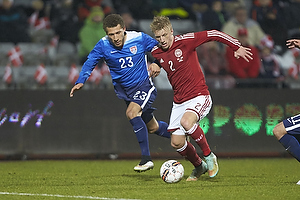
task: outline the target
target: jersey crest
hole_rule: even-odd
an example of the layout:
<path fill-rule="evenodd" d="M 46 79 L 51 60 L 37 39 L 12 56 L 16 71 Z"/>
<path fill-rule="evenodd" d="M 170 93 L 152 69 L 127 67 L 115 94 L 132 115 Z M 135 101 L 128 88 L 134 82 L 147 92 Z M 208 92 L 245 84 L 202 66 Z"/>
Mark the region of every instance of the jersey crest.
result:
<path fill-rule="evenodd" d="M 175 56 L 177 57 L 177 61 L 180 62 L 184 61 L 183 60 L 183 58 L 182 54 L 183 54 L 181 49 L 176 49 L 174 52 Z"/>
<path fill-rule="evenodd" d="M 133 46 L 131 47 L 130 48 L 130 52 L 134 54 L 138 53 L 137 52 L 137 46 Z"/>

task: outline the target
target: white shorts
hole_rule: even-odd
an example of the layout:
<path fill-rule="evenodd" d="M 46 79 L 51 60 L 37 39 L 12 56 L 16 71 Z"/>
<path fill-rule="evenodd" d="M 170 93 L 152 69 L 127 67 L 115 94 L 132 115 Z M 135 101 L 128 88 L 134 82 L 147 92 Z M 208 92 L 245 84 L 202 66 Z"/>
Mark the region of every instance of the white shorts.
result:
<path fill-rule="evenodd" d="M 196 97 L 181 104 L 177 104 L 173 102 L 173 105 L 170 118 L 168 130 L 169 131 L 174 132 L 171 134 L 178 135 L 185 135 L 185 132 L 183 128 L 180 123 L 181 119 L 183 116 L 185 112 L 192 112 L 196 114 L 198 118 L 198 122 L 204 118 L 209 112 L 212 106 L 212 100 L 210 95 L 202 95 Z"/>

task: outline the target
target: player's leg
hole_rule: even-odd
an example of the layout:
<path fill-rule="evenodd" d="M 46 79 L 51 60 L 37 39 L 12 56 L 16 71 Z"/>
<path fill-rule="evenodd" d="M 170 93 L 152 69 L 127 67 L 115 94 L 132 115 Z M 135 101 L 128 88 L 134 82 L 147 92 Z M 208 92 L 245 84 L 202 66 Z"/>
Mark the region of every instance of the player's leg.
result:
<path fill-rule="evenodd" d="M 300 124 L 299 119 L 300 115 L 297 115 L 290 118 L 284 120 L 276 125 L 273 130 L 273 133 L 276 138 L 289 153 L 300 162 L 300 147 L 298 137 L 299 139 L 300 130 L 299 126 Z M 299 181 L 295 184 L 300 185 L 300 181 Z"/>
<path fill-rule="evenodd" d="M 201 160 L 201 159 L 198 155 L 195 148 L 190 142 L 186 141 L 186 135 L 185 131 L 181 125 L 180 120 L 185 112 L 186 108 L 187 108 L 186 104 L 188 104 L 185 102 L 181 104 L 179 104 L 173 103 L 173 106 L 170 118 L 169 129 L 167 130 L 172 131 L 171 138 L 171 143 L 172 147 L 176 149 L 179 154 L 183 156 L 193 164 L 195 168 L 191 174 L 187 181 L 194 181 L 198 179 L 200 175 L 205 173 L 207 170 L 207 166 L 205 162 Z"/>
<path fill-rule="evenodd" d="M 298 115 L 284 120 L 275 126 L 273 130 L 273 134 L 286 150 L 288 152 L 295 158 L 300 162 L 300 148 L 299 141 L 292 135 L 295 134 L 300 134 L 300 127 L 299 129 L 300 122 L 298 121 L 300 117 L 300 115 Z"/>
<path fill-rule="evenodd" d="M 204 156 L 208 156 L 211 152 L 211 150 L 207 141 L 205 135 L 203 131 L 199 126 L 197 122 L 198 120 L 198 119 L 194 112 L 190 112 L 188 111 L 187 113 L 186 111 L 181 119 L 181 124 L 182 126 L 185 130 L 188 136 L 191 136 L 202 150 Z"/>
<path fill-rule="evenodd" d="M 187 179 L 187 181 L 196 181 L 202 174 L 206 173 L 207 169 L 207 166 L 205 162 L 201 159 L 197 153 L 195 148 L 190 142 L 186 141 L 186 137 L 184 132 L 182 130 L 178 129 L 179 130 L 174 131 L 171 137 L 171 143 L 172 147 L 176 149 L 179 154 L 184 157 L 191 162 L 194 166 L 195 167 L 191 174 Z"/>
<path fill-rule="evenodd" d="M 157 121 L 153 114 L 151 113 L 145 113 L 147 112 L 143 113 L 142 117 L 147 126 L 147 127 L 149 134 L 155 134 L 163 137 L 170 138 L 170 132 L 166 129 L 168 128 L 168 124 L 166 122 L 162 121 Z"/>
<path fill-rule="evenodd" d="M 204 133 L 201 127 L 194 121 L 196 117 L 196 115 L 192 112 L 186 112 L 183 116 L 182 120 L 181 120 L 185 127 L 188 127 L 193 126 L 188 130 L 186 131 L 187 135 L 191 136 L 202 150 L 204 157 L 205 160 L 208 166 L 208 173 L 210 177 L 215 177 L 217 174 L 219 170 L 218 164 L 217 162 L 217 158 L 213 152 L 211 152 L 211 150 L 207 141 Z M 191 124 L 194 123 L 193 125 Z"/>
<path fill-rule="evenodd" d="M 149 98 L 146 104 L 144 105 L 143 110 L 142 117 L 147 126 L 148 130 L 148 131 L 151 135 L 153 133 L 155 134 L 163 137 L 170 138 L 170 134 L 167 129 L 168 128 L 168 124 L 166 122 L 162 121 L 157 121 L 153 114 L 155 108 L 152 107 L 152 103 L 155 101 L 157 93 L 156 90 L 154 90 L 149 97 Z M 147 83 L 144 85 L 147 86 Z M 151 86 L 151 88 L 150 91 L 152 88 Z M 151 83 L 150 81 L 149 83 Z"/>
<path fill-rule="evenodd" d="M 140 105 L 134 102 L 130 102 L 128 106 L 126 111 L 126 115 L 130 122 L 132 126 L 140 146 L 141 152 L 141 159 L 140 163 L 136 166 L 135 165 L 134 170 L 139 172 L 148 170 L 153 168 L 155 166 L 154 165 L 151 159 L 149 146 L 148 133 L 147 127 L 141 116 L 142 112 Z"/>
<path fill-rule="evenodd" d="M 127 106 L 126 114 L 132 125 L 139 143 L 141 149 L 142 155 L 141 161 L 138 165 L 134 167 L 134 170 L 140 172 L 152 169 L 154 165 L 151 159 L 149 146 L 148 133 L 147 125 L 146 124 L 142 117 L 143 113 L 152 108 L 151 106 L 155 99 L 157 94 L 157 92 L 154 86 L 151 81 L 147 78 L 142 84 L 130 89 L 127 93 L 126 97 L 131 99 L 127 102 L 128 108 Z"/>
<path fill-rule="evenodd" d="M 192 137 L 201 149 L 203 153 L 206 162 L 208 166 L 208 173 L 210 177 L 212 177 L 216 176 L 219 170 L 218 164 L 217 162 L 217 158 L 213 152 L 211 152 L 211 150 L 207 141 L 204 133 L 198 122 L 206 116 L 209 112 L 211 108 L 212 103 L 211 99 L 209 95 L 205 95 L 207 96 L 200 96 L 193 99 L 188 102 L 186 110 L 182 117 L 180 121 L 181 126 L 183 127 L 187 134 L 188 135 Z"/>

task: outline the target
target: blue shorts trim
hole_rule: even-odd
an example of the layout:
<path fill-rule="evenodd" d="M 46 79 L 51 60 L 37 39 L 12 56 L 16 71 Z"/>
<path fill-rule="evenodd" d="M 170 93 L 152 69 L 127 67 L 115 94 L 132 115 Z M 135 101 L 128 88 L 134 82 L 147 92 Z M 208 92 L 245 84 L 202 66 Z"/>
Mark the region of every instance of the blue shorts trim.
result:
<path fill-rule="evenodd" d="M 127 105 L 128 106 L 130 102 L 134 102 L 140 105 L 142 109 L 143 115 L 142 113 L 142 118 L 145 123 L 148 123 L 153 117 L 153 111 L 156 109 L 152 107 L 152 105 L 157 95 L 157 91 L 155 87 L 150 79 L 146 79 L 146 80 L 137 86 L 133 88 L 128 88 L 124 89 L 119 85 L 115 85 L 115 91 L 118 98 L 125 100 L 125 101 Z"/>

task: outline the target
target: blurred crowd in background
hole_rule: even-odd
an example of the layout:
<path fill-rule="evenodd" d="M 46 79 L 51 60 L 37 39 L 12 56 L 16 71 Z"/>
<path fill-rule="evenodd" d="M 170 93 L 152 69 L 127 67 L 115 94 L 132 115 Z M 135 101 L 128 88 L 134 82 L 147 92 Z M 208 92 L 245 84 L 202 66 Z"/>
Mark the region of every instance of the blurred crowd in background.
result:
<path fill-rule="evenodd" d="M 0 89 L 34 89 L 38 88 L 51 89 L 68 89 L 75 83 L 82 65 L 95 45 L 105 34 L 102 25 L 103 18 L 110 13 L 118 13 L 123 17 L 128 30 L 142 31 L 151 35 L 149 25 L 154 16 L 159 15 L 168 16 L 172 22 L 175 34 L 215 29 L 222 31 L 238 39 L 243 45 L 252 49 L 253 59 L 248 63 L 241 59 L 235 59 L 231 49 L 216 42 L 209 42 L 197 48 L 200 63 L 203 69 L 209 87 L 215 89 L 246 88 L 300 88 L 300 51 L 296 49 L 287 49 L 285 43 L 288 38 L 300 38 L 300 0 L 142 0 L 19 0 L 0 0 L 0 75 L 2 79 L 0 83 Z M 100 60 L 84 88 L 91 88 L 112 89 L 108 67 Z M 171 89 L 163 71 L 161 76 L 155 78 L 157 87 L 163 89 Z"/>

